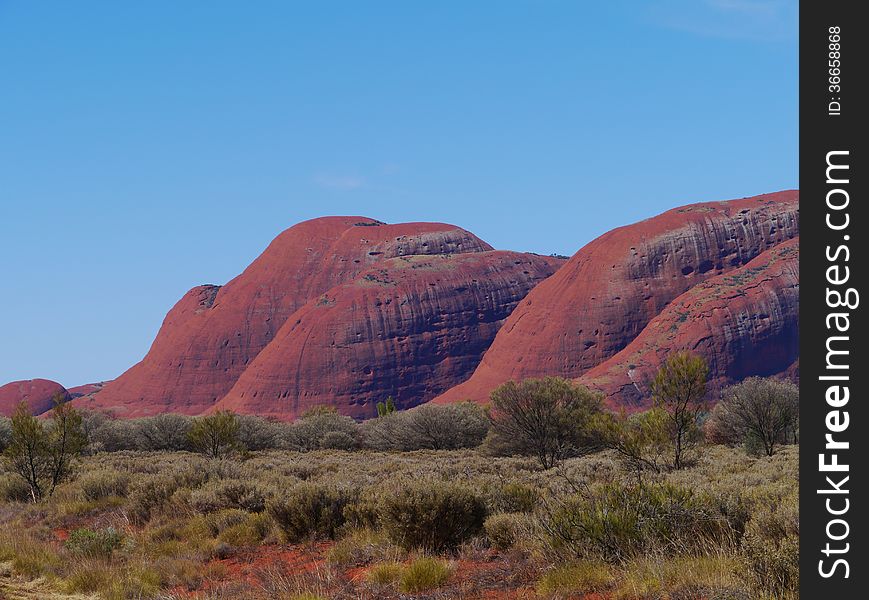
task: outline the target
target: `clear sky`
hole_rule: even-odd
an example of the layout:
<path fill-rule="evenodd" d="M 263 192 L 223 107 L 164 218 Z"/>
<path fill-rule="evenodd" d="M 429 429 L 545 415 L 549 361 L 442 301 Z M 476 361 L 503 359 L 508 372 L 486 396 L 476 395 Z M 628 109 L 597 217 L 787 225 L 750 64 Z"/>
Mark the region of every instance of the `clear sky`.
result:
<path fill-rule="evenodd" d="M 689 202 L 726 199 L 797 187 L 797 9 L 795 0 L 509 1 L 169 1 L 125 2 L 0 0 L 0 382 L 44 376 L 70 386 L 115 377 L 145 354 L 167 310 L 190 286 L 225 282 L 240 272 L 280 231 L 301 220 L 329 214 L 363 215 L 390 222 L 432 220 L 461 224 L 498 248 L 568 254 L 607 230 Z"/>

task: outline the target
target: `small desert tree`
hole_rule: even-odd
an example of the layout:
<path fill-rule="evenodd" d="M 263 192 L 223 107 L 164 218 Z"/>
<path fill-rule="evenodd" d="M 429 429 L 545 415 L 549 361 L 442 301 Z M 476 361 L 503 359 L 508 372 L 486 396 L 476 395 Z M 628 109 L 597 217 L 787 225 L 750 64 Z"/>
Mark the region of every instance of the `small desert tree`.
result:
<path fill-rule="evenodd" d="M 669 416 L 663 409 L 653 408 L 649 410 L 629 415 L 624 413 L 618 414 L 602 413 L 596 420 L 596 426 L 604 446 L 616 451 L 627 469 L 635 473 L 641 482 L 644 471 L 660 472 L 666 463 L 666 456 L 670 454 Z"/>
<path fill-rule="evenodd" d="M 240 424 L 235 414 L 230 411 L 218 411 L 212 414 L 195 419 L 189 431 L 189 439 L 192 446 L 198 451 L 211 458 L 220 458 L 228 456 L 239 449 L 239 436 Z"/>
<path fill-rule="evenodd" d="M 544 469 L 552 468 L 563 458 L 582 455 L 597 449 L 598 441 L 593 424 L 596 415 L 601 412 L 602 397 L 565 379 L 554 377 L 526 379 L 520 383 L 509 381 L 492 392 L 491 423 L 488 445 L 497 452 L 508 454 L 521 454 L 535 456 Z"/>
<path fill-rule="evenodd" d="M 794 383 L 756 377 L 751 377 L 724 390 L 722 399 L 715 408 L 710 419 L 709 427 L 717 440 L 732 443 L 742 442 L 749 449 L 756 448 L 771 457 L 774 453 L 777 445 L 796 441 L 799 424 L 799 389 Z"/>
<path fill-rule="evenodd" d="M 54 397 L 55 404 L 50 421 L 44 422 L 31 415 L 28 404 L 24 401 L 18 405 L 11 420 L 11 433 L 10 442 L 4 453 L 4 457 L 10 470 L 23 478 L 29 488 L 31 499 L 35 502 L 52 495 L 56 486 L 71 476 L 74 459 L 80 454 L 87 444 L 87 438 L 83 430 L 81 415 L 71 406 L 65 403 L 65 398 L 59 394 Z"/>
<path fill-rule="evenodd" d="M 385 402 L 378 402 L 376 406 L 378 417 L 383 417 L 393 413 L 397 410 L 392 396 L 388 396 Z"/>
<path fill-rule="evenodd" d="M 651 386 L 655 407 L 664 411 L 667 416 L 667 426 L 672 446 L 674 468 L 681 469 L 684 465 L 687 451 L 693 447 L 700 437 L 699 418 L 705 407 L 706 382 L 709 370 L 704 358 L 682 350 L 670 356 L 663 364 L 652 382 Z"/>

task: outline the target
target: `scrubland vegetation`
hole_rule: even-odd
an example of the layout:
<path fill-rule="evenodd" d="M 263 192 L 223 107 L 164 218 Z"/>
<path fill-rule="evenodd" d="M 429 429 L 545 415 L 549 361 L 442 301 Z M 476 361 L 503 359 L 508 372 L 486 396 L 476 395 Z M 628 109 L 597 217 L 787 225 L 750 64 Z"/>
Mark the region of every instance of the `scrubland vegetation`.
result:
<path fill-rule="evenodd" d="M 600 398 L 563 380 L 547 379 L 511 384 L 495 393 L 488 411 L 472 405 L 424 406 L 403 413 L 384 408 L 379 418 L 359 424 L 322 408 L 289 425 L 223 413 L 195 419 L 173 415 L 119 422 L 97 414 L 72 415 L 73 435 L 83 434 L 81 453 L 66 454 L 67 471 L 37 499 L 17 466 L 24 432 L 39 437 L 35 456 L 57 461 L 59 423 L 18 415 L 0 424 L 0 443 L 6 450 L 0 481 L 0 596 L 38 581 L 42 595 L 118 598 L 529 598 L 767 600 L 798 598 L 797 431 L 792 386 L 757 379 L 730 390 L 710 418 L 694 392 L 670 386 L 669 400 L 642 414 L 614 415 L 603 411 Z M 761 394 L 776 410 L 749 411 L 751 395 Z M 692 367 L 685 372 L 699 382 L 703 371 Z"/>

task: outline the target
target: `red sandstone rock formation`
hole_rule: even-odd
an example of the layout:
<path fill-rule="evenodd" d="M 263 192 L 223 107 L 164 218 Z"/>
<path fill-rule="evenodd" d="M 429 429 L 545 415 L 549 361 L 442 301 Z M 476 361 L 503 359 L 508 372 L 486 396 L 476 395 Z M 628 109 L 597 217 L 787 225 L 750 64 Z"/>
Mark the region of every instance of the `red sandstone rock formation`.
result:
<path fill-rule="evenodd" d="M 427 401 L 468 377 L 506 318 L 528 291 L 564 263 L 560 259 L 503 251 L 429 256 L 417 255 L 386 260 L 349 282 L 334 287 L 293 314 L 266 349 L 252 362 L 217 408 L 289 419 L 316 405 L 332 405 L 342 413 L 361 418 L 376 416 L 376 403 L 392 396 L 401 409 Z"/>
<path fill-rule="evenodd" d="M 238 378 L 279 331 L 289 315 L 335 286 L 353 280 L 361 273 L 390 258 L 419 255 L 444 255 L 490 251 L 491 247 L 471 233 L 455 226 L 438 223 L 414 223 L 387 225 L 365 217 L 327 217 L 301 223 L 283 232 L 269 246 L 243 273 L 222 287 L 210 285 L 194 287 L 172 308 L 145 358 L 92 397 L 78 398 L 75 405 L 112 411 L 119 416 L 140 416 L 168 411 L 197 414 L 209 409 L 232 388 Z"/>
<path fill-rule="evenodd" d="M 647 406 L 651 398 L 649 384 L 665 358 L 675 351 L 687 350 L 705 357 L 711 370 L 707 388 L 711 398 L 724 386 L 751 376 L 772 376 L 782 374 L 790 376 L 799 355 L 799 247 L 797 238 L 766 251 L 740 268 L 699 283 L 675 299 L 623 350 L 581 376 L 579 382 L 604 392 L 611 407 Z"/>
<path fill-rule="evenodd" d="M 741 268 L 763 252 L 798 235 L 799 227 L 798 191 L 787 191 L 738 200 L 695 204 L 677 208 L 641 222 L 609 231 L 579 250 L 564 267 L 529 293 L 507 320 L 470 379 L 436 399 L 437 403 L 470 399 L 484 402 L 495 387 L 508 380 L 547 375 L 575 378 L 621 351 L 675 298 L 704 281 Z"/>
<path fill-rule="evenodd" d="M 73 399 L 85 396 L 91 396 L 102 390 L 104 386 L 109 383 L 107 380 L 103 382 L 91 383 L 68 388 L 68 392 Z"/>
<path fill-rule="evenodd" d="M 68 392 L 63 386 L 56 382 L 44 379 L 34 379 L 13 382 L 0 386 L 0 415 L 9 416 L 14 412 L 20 402 L 26 401 L 33 415 L 39 415 L 53 408 L 53 401 L 55 394 L 60 393 L 64 400 L 69 400 L 70 396 Z"/>

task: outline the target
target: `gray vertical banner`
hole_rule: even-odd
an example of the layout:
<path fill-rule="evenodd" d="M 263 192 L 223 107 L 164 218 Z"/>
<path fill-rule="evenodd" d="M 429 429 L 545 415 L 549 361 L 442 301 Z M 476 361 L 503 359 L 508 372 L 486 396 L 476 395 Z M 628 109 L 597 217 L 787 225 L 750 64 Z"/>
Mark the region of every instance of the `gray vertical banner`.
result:
<path fill-rule="evenodd" d="M 865 230 L 868 223 L 865 209 L 866 156 L 864 151 L 866 90 L 867 25 L 857 14 L 863 3 L 813 0 L 800 5 L 800 101 L 801 277 L 800 318 L 801 344 L 800 503 L 800 586 L 802 598 L 838 600 L 865 598 L 869 589 L 868 533 L 866 526 L 867 496 L 867 462 L 869 458 L 869 414 L 864 370 L 867 366 L 866 345 L 864 307 L 866 256 Z"/>

